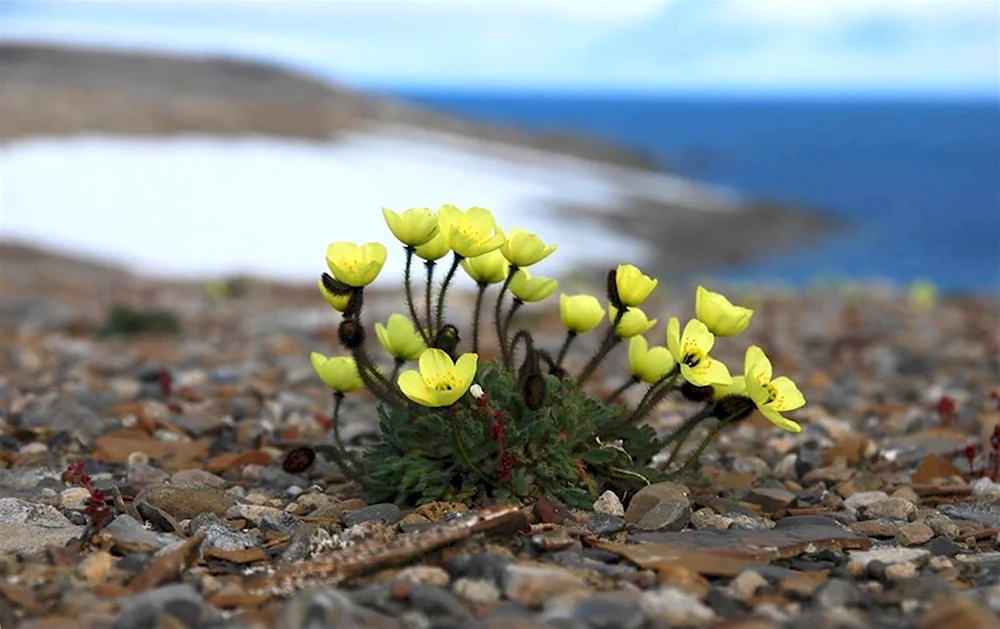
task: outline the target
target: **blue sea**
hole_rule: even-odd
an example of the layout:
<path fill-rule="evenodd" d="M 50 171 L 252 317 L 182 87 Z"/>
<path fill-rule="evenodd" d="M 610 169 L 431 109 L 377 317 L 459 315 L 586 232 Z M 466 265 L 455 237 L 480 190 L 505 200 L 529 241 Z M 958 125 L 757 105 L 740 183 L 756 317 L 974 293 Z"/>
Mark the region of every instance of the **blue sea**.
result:
<path fill-rule="evenodd" d="M 727 279 L 789 282 L 802 285 L 821 280 L 887 280 L 901 285 L 924 278 L 949 291 L 1000 291 L 1000 105 L 997 101 L 820 99 L 816 98 L 764 99 L 668 97 L 545 96 L 479 93 L 401 92 L 397 97 L 471 119 L 530 130 L 575 132 L 627 146 L 650 155 L 665 167 L 758 196 L 794 202 L 847 221 L 848 231 L 804 250 L 775 251 L 773 257 L 749 267 L 722 272 Z"/>

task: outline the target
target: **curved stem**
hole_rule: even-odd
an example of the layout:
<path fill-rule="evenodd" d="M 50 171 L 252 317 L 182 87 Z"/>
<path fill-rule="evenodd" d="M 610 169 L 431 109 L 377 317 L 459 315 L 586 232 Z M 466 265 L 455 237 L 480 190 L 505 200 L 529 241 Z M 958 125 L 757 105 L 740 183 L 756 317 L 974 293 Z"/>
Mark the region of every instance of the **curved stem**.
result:
<path fill-rule="evenodd" d="M 339 420 L 339 414 L 342 401 L 345 397 L 343 393 L 335 391 L 333 395 L 334 401 L 331 421 L 334 443 L 339 455 L 343 456 L 350 468 L 350 473 L 357 474 L 360 463 L 347 449 L 341 438 Z M 335 462 L 346 472 L 348 472 L 344 465 L 344 462 L 335 458 Z"/>
<path fill-rule="evenodd" d="M 650 386 L 646 393 L 627 420 L 626 424 L 634 423 L 640 420 L 672 391 L 675 389 L 673 382 L 679 374 L 679 368 L 676 367 Z"/>
<path fill-rule="evenodd" d="M 508 338 L 510 326 L 513 318 L 516 313 L 524 303 L 522 300 L 515 298 L 512 303 L 512 305 L 506 317 L 505 317 L 501 331 L 502 336 L 505 340 Z M 505 366 L 509 371 L 513 358 L 513 343 L 511 343 L 505 358 Z"/>
<path fill-rule="evenodd" d="M 404 275 L 404 291 L 406 304 L 411 318 L 426 345 L 428 343 L 428 339 L 418 318 L 412 291 L 412 281 L 411 277 L 412 271 L 412 263 L 416 248 L 408 245 L 404 247 L 406 253 Z"/>
<path fill-rule="evenodd" d="M 606 395 L 605 401 L 609 403 L 633 386 L 641 381 L 639 377 L 633 375 L 620 386 L 607 396 Z"/>
<path fill-rule="evenodd" d="M 424 332 L 425 338 L 429 347 L 430 341 L 429 336 L 433 327 L 432 312 L 432 298 L 433 278 L 436 261 L 432 260 L 425 260 L 426 274 L 425 303 L 425 311 L 427 319 L 427 326 Z M 418 323 L 418 328 L 423 326 Z"/>
<path fill-rule="evenodd" d="M 389 381 L 392 383 L 396 383 L 400 369 L 406 361 L 400 358 L 395 358 L 393 370 L 390 377 Z"/>
<path fill-rule="evenodd" d="M 683 445 L 701 422 L 711 417 L 711 413 L 706 413 L 704 410 L 686 420 L 665 439 L 661 443 L 663 447 L 675 442 L 673 450 L 663 466 L 665 470 L 672 464 L 681 450 Z"/>
<path fill-rule="evenodd" d="M 447 273 L 443 282 L 438 296 L 435 314 L 435 323 L 432 329 L 431 338 L 436 337 L 441 328 L 446 294 L 448 288 L 452 280 L 463 257 L 454 252 L 452 263 Z"/>
<path fill-rule="evenodd" d="M 717 435 L 729 422 L 729 417 L 727 419 L 719 422 L 701 442 L 698 447 L 688 460 L 676 471 L 666 476 L 667 480 L 673 480 L 685 472 L 695 463 L 699 460 L 707 447 L 714 439 Z"/>
<path fill-rule="evenodd" d="M 388 381 L 376 367 L 361 345 L 351 351 L 357 365 L 358 373 L 366 387 L 384 402 L 396 407 L 405 407 L 410 401 L 402 395 L 394 384 Z"/>
<path fill-rule="evenodd" d="M 479 340 L 479 332 L 481 312 L 483 302 L 485 293 L 488 287 L 488 283 L 478 283 L 478 288 L 473 318 L 473 329 L 472 352 L 478 354 Z"/>
<path fill-rule="evenodd" d="M 608 330 L 601 344 L 595 354 L 588 363 L 577 379 L 577 384 L 581 386 L 591 377 L 593 373 L 614 346 L 623 340 L 617 334 L 617 328 L 627 311 L 624 307 L 618 310 L 615 318 Z"/>
<path fill-rule="evenodd" d="M 460 427 L 460 423 L 455 412 L 454 406 L 449 406 L 447 411 L 451 418 L 450 426 L 452 426 L 453 436 L 456 448 L 456 452 L 464 465 L 479 477 L 482 481 L 488 485 L 494 485 L 493 480 L 486 476 L 479 465 L 477 465 L 472 461 L 464 447 L 464 443 L 461 438 Z"/>
<path fill-rule="evenodd" d="M 575 330 L 568 330 L 567 335 L 560 349 L 556 359 L 556 366 L 561 367 L 570 346 L 573 341 L 577 338 L 578 334 Z"/>
<path fill-rule="evenodd" d="M 510 265 L 507 276 L 500 289 L 496 302 L 494 310 L 494 322 L 501 362 L 505 365 L 507 364 L 507 346 L 502 323 L 501 315 L 503 299 L 508 289 L 513 276 L 517 269 L 514 265 Z"/>

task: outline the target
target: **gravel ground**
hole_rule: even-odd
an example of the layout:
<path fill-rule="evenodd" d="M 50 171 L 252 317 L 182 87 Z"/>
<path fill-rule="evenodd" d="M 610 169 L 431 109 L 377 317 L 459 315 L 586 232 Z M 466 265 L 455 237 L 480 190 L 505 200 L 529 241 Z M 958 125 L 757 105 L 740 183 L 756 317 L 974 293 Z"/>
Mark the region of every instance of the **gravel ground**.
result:
<path fill-rule="evenodd" d="M 748 342 L 759 343 L 773 358 L 776 372 L 796 378 L 810 403 L 792 416 L 805 426 L 801 435 L 781 434 L 758 417 L 721 436 L 692 475 L 627 496 L 603 495 L 589 511 L 571 511 L 549 499 L 514 507 L 432 503 L 415 509 L 365 504 L 332 464 L 322 460 L 300 476 L 282 470 L 283 455 L 296 444 L 324 442 L 330 399 L 307 362 L 310 349 L 334 353 L 336 317 L 312 289 L 250 283 L 241 298 L 212 302 L 200 286 L 107 278 L 110 271 L 80 269 L 70 282 L 46 265 L 7 265 L 0 281 L 0 565 L 0 623 L 4 628 L 117 627 L 491 627 L 632 628 L 677 627 L 900 627 L 973 629 L 1000 627 L 1000 486 L 982 473 L 993 469 L 991 439 L 1000 416 L 1000 304 L 991 297 L 955 297 L 923 310 L 910 305 L 905 296 L 875 286 L 851 292 L 767 293 L 754 297 L 755 322 L 744 336 L 718 343 L 718 356 L 735 366 Z M 95 333 L 112 301 L 169 309 L 179 316 L 183 331 L 175 338 L 99 339 Z M 370 398 L 350 396 L 344 411 L 346 439 L 360 446 L 377 437 Z M 93 489 L 114 503 L 100 532 L 87 530 L 87 499 Z M 559 342 L 558 316 L 549 308 L 534 306 L 542 342 Z M 686 402 L 667 400 L 651 421 L 665 431 L 689 409 Z M 691 312 L 690 302 L 672 297 L 646 309 L 660 315 L 659 335 L 665 316 Z M 397 296 L 382 294 L 366 299 L 370 322 L 387 317 Z M 601 375 L 600 388 L 613 389 L 624 376 L 620 351 Z M 82 473 L 63 474 L 73 461 L 83 461 Z M 466 307 L 464 296 L 456 302 L 455 319 Z"/>

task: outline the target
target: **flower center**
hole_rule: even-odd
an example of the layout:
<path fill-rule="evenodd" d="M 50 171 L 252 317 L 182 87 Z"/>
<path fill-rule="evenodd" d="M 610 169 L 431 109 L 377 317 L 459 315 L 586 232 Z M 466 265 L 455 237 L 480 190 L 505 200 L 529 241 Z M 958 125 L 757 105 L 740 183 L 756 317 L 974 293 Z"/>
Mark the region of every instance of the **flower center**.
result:
<path fill-rule="evenodd" d="M 454 375 L 450 374 L 437 378 L 434 382 L 428 382 L 429 389 L 430 388 L 436 391 L 450 391 L 458 387 L 458 382 Z"/>

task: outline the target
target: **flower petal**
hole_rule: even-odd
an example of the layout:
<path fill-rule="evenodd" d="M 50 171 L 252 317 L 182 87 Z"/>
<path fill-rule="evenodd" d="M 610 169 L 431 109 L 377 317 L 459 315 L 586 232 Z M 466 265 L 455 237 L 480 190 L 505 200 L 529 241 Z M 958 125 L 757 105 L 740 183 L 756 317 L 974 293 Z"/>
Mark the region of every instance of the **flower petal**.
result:
<path fill-rule="evenodd" d="M 772 388 L 774 389 L 775 398 L 770 405 L 778 411 L 788 411 L 800 408 L 807 403 L 803 395 L 792 380 L 787 377 L 781 376 L 771 381 Z"/>
<path fill-rule="evenodd" d="M 709 354 L 714 345 L 714 336 L 708 329 L 704 323 L 696 319 L 692 319 L 686 325 L 683 333 L 681 347 L 687 346 L 689 343 L 704 355 Z"/>
<path fill-rule="evenodd" d="M 771 382 L 772 373 L 772 367 L 771 363 L 761 348 L 755 345 L 751 345 L 746 351 L 744 365 L 744 372 L 758 379 L 763 378 L 763 383 Z"/>
<path fill-rule="evenodd" d="M 397 382 L 401 390 L 407 398 L 421 405 L 431 407 L 439 406 L 434 392 L 427 387 L 420 373 L 414 370 L 407 370 L 399 375 Z"/>
<path fill-rule="evenodd" d="M 420 373 L 426 383 L 432 383 L 445 379 L 453 373 L 454 369 L 454 364 L 451 358 L 445 351 L 435 348 L 427 350 L 420 355 L 419 362 Z"/>
<path fill-rule="evenodd" d="M 679 320 L 677 317 L 673 317 L 668 321 L 666 338 L 667 342 L 667 346 L 670 352 L 676 361 L 680 362 L 684 359 L 681 350 L 681 344 Z"/>
<path fill-rule="evenodd" d="M 776 410 L 767 405 L 763 407 L 758 407 L 762 414 L 773 424 L 777 427 L 792 433 L 799 433 L 802 429 L 799 424 L 784 417 Z"/>
<path fill-rule="evenodd" d="M 459 388 L 463 395 L 471 385 L 476 375 L 478 360 L 478 355 L 474 353 L 466 353 L 461 356 L 455 364 L 455 374 L 459 384 Z"/>
<path fill-rule="evenodd" d="M 694 370 L 703 382 L 697 386 L 720 385 L 730 385 L 732 382 L 732 377 L 729 372 L 728 367 L 722 362 L 706 356 L 705 358 L 700 361 Z"/>

